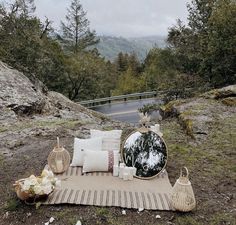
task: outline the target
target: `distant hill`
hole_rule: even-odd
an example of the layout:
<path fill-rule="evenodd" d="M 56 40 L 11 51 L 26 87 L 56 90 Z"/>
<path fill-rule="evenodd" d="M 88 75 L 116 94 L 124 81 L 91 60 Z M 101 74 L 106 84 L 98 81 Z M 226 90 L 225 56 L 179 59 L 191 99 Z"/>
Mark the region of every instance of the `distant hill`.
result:
<path fill-rule="evenodd" d="M 150 49 L 156 46 L 162 48 L 166 46 L 165 37 L 159 36 L 154 36 L 135 38 L 111 37 L 113 36 L 100 36 L 100 41 L 95 47 L 98 49 L 99 53 L 107 59 L 113 61 L 117 56 L 119 52 L 130 53 L 136 53 L 139 59 L 141 60 L 145 59 L 146 56 Z"/>

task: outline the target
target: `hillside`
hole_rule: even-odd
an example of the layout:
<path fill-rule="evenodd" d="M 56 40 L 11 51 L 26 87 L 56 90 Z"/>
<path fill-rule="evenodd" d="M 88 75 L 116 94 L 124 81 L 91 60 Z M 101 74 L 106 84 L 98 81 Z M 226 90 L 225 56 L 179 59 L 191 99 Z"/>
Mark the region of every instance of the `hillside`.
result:
<path fill-rule="evenodd" d="M 104 36 L 100 36 L 100 42 L 95 46 L 98 50 L 102 56 L 103 56 L 107 59 L 113 61 L 117 56 L 119 52 L 130 53 L 136 53 L 139 59 L 143 60 L 147 54 L 149 50 L 155 46 L 162 48 L 166 46 L 165 39 L 164 37 L 158 36 L 143 37 L 137 38 L 128 38 L 118 37 Z"/>
<path fill-rule="evenodd" d="M 127 214 L 123 216 L 119 207 L 100 207 L 63 205 L 51 206 L 43 206 L 36 210 L 34 206 L 28 206 L 17 199 L 11 184 L 16 180 L 33 174 L 39 174 L 46 164 L 47 158 L 55 143 L 55 139 L 59 134 L 62 143 L 72 155 L 74 137 L 89 138 L 89 129 L 94 128 L 108 130 L 114 128 L 123 129 L 123 138 L 134 129 L 126 124 L 112 121 L 101 114 L 89 110 L 69 100 L 59 93 L 47 91 L 45 87 L 39 82 L 32 82 L 23 74 L 10 68 L 5 64 L 0 62 L 0 171 L 0 190 L 1 194 L 0 203 L 0 224 L 23 224 L 27 225 L 36 224 L 44 224 L 52 215 L 56 220 L 56 224 L 61 224 L 75 225 L 77 220 L 81 220 L 83 225 L 96 224 L 106 225 L 111 224 L 134 224 L 138 225 L 145 224 L 157 224 L 195 225 L 210 224 L 214 225 L 223 224 L 235 224 L 236 173 L 235 160 L 235 137 L 236 111 L 235 103 L 236 89 L 235 85 L 212 91 L 190 99 L 174 101 L 162 108 L 164 120 L 160 123 L 168 149 L 168 158 L 167 169 L 172 185 L 179 176 L 179 169 L 183 166 L 188 166 L 190 173 L 190 177 L 197 200 L 197 207 L 192 213 L 182 213 L 167 211 L 153 211 L 145 210 L 141 212 L 126 209 Z M 160 215 L 161 219 L 157 219 L 156 215 Z"/>

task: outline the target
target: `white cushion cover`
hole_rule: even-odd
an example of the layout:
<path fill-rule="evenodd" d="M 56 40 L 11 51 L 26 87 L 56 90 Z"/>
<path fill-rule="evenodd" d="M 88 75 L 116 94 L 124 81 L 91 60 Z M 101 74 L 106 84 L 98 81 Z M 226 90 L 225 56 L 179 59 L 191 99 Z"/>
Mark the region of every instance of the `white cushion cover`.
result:
<path fill-rule="evenodd" d="M 105 171 L 105 172 L 114 170 L 113 169 L 113 166 L 118 157 L 118 151 L 92 151 L 89 150 L 85 151 L 84 155 L 83 172 Z"/>
<path fill-rule="evenodd" d="M 91 138 L 99 137 L 103 138 L 102 145 L 102 150 L 105 151 L 120 151 L 120 145 L 122 130 L 119 130 L 103 131 L 91 129 L 90 131 L 91 135 Z"/>
<path fill-rule="evenodd" d="M 102 138 L 100 137 L 96 137 L 98 138 L 83 139 L 75 138 L 74 141 L 74 150 L 73 157 L 72 161 L 71 166 L 83 166 L 84 155 L 84 151 L 88 150 L 95 151 L 101 151 L 102 149 Z"/>

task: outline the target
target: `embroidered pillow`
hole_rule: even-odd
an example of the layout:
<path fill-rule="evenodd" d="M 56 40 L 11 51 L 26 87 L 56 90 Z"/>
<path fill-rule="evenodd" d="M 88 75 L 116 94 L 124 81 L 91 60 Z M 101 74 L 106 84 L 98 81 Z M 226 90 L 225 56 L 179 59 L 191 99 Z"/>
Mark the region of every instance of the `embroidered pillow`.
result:
<path fill-rule="evenodd" d="M 103 138 L 102 145 L 102 150 L 105 151 L 120 151 L 120 143 L 122 131 L 123 130 L 119 130 L 103 131 L 91 129 L 90 131 L 91 135 L 91 138 L 99 137 Z"/>
<path fill-rule="evenodd" d="M 71 166 L 83 166 L 84 152 L 86 150 L 97 151 L 101 151 L 102 149 L 102 139 L 101 137 L 97 137 L 97 138 L 86 139 L 82 139 L 76 138 L 74 140 L 74 150 L 73 157 L 72 161 Z"/>
<path fill-rule="evenodd" d="M 94 171 L 100 172 L 98 171 L 105 172 L 109 171 L 112 172 L 113 170 L 113 166 L 114 164 L 118 165 L 118 151 L 94 151 L 86 150 L 84 154 L 83 172 L 85 173 L 88 172 L 96 172 Z"/>

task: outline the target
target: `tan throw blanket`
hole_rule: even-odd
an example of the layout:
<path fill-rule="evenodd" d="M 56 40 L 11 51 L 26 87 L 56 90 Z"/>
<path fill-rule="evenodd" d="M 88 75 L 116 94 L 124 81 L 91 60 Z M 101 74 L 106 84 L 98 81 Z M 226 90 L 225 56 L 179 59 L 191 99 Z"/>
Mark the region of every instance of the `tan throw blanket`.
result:
<path fill-rule="evenodd" d="M 169 181 L 167 172 L 165 170 L 156 178 L 149 180 L 142 180 L 135 178 L 131 181 L 125 181 L 117 177 L 113 177 L 111 173 L 98 172 L 83 174 L 82 173 L 81 167 L 70 167 L 67 171 L 61 175 L 56 176 L 63 181 L 60 189 L 56 190 L 52 193 L 44 204 L 61 204 L 63 203 L 85 205 L 106 206 L 116 206 L 124 208 L 134 208 L 136 209 L 141 208 L 153 210 L 173 210 L 170 204 L 170 194 L 172 187 Z"/>

